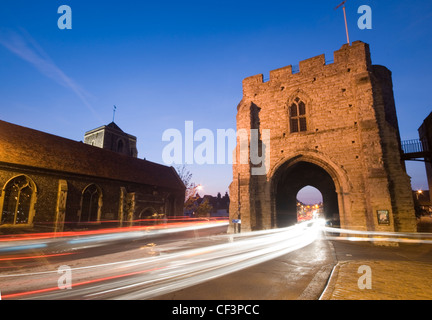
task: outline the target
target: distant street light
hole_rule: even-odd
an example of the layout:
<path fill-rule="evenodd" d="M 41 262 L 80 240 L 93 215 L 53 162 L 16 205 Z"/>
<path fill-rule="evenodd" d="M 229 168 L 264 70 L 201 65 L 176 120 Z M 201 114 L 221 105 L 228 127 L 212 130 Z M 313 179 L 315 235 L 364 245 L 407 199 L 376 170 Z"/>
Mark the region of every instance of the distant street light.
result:
<path fill-rule="evenodd" d="M 200 185 L 197 185 L 192 188 L 192 192 L 190 193 L 190 197 L 195 197 L 199 190 L 200 192 L 203 188 L 203 186 L 199 184 Z"/>

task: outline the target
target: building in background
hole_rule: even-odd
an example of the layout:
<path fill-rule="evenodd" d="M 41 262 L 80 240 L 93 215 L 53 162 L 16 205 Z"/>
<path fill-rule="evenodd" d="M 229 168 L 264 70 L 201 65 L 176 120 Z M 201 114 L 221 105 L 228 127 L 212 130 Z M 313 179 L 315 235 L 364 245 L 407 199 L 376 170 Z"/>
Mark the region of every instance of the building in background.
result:
<path fill-rule="evenodd" d="M 432 150 L 432 111 L 424 120 L 422 124 L 418 129 L 419 135 L 420 140 L 422 145 L 424 157 L 423 158 L 425 162 L 425 166 L 428 184 L 429 190 L 432 190 L 432 158 L 431 154 Z"/>
<path fill-rule="evenodd" d="M 420 217 L 426 216 L 431 217 L 432 215 L 432 207 L 430 199 L 430 191 L 428 190 L 416 190 L 414 191 L 413 192 L 413 196 L 415 205 L 415 209 L 417 218 L 422 218 Z"/>
<path fill-rule="evenodd" d="M 190 217 L 197 217 L 201 216 L 210 217 L 225 217 L 225 218 L 229 216 L 229 207 L 230 199 L 228 193 L 226 192 L 223 198 L 219 192 L 217 196 L 205 195 L 202 198 L 198 193 L 188 199 L 185 204 L 184 215 Z"/>
<path fill-rule="evenodd" d="M 138 154 L 137 146 L 137 138 L 134 136 L 124 132 L 123 130 L 118 127 L 118 125 L 113 122 L 111 123 L 86 132 L 84 136 L 84 143 L 94 146 L 137 158 Z"/>
<path fill-rule="evenodd" d="M 95 137 L 95 145 L 103 141 L 103 148 L 67 139 L 2 121 L 0 121 L 0 185 L 1 189 L 0 202 L 0 233 L 39 231 L 60 231 L 73 228 L 97 228 L 107 226 L 127 226 L 138 220 L 154 216 L 162 216 L 167 217 L 182 214 L 185 194 L 185 187 L 174 168 L 136 158 L 136 149 L 130 135 L 125 134 L 113 123 L 86 134 L 88 138 Z M 103 136 L 100 141 L 96 138 L 99 133 Z M 117 150 L 111 151 L 111 146 L 117 146 Z M 121 149 L 120 140 L 124 143 Z M 104 144 L 111 140 L 112 144 Z"/>

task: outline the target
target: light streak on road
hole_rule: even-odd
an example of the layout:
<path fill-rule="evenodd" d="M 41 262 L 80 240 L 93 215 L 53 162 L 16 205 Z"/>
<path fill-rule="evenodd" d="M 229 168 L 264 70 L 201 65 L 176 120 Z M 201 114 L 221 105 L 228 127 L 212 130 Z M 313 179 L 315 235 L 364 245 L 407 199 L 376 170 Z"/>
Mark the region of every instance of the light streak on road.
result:
<path fill-rule="evenodd" d="M 424 233 L 396 232 L 374 231 L 357 230 L 345 229 L 338 228 L 324 227 L 321 229 L 329 234 L 326 235 L 326 239 L 331 240 L 337 240 L 354 241 L 358 242 L 362 241 L 375 242 L 387 242 L 419 244 L 432 244 L 432 233 Z M 339 234 L 338 236 L 334 236 L 334 234 Z"/>
<path fill-rule="evenodd" d="M 102 256 L 77 259 L 72 255 L 70 260 L 64 263 L 70 267 L 72 278 L 72 289 L 59 289 L 58 283 L 59 275 L 58 271 L 59 263 L 48 264 L 34 268 L 24 268 L 0 273 L 0 288 L 3 299 L 44 299 L 48 300 L 67 299 L 118 299 L 122 300 L 151 299 L 214 279 L 276 258 L 304 247 L 319 239 L 361 241 L 387 241 L 432 244 L 432 235 L 423 233 L 409 233 L 366 231 L 324 227 L 323 220 L 312 220 L 299 223 L 291 227 L 233 234 L 221 234 L 198 238 L 174 240 L 159 244 L 148 243 L 132 250 L 107 254 Z M 7 252 L 8 244 L 13 247 L 18 247 L 44 244 L 50 247 L 71 250 L 85 250 L 94 246 L 105 246 L 123 241 L 150 239 L 155 235 L 170 234 L 183 231 L 200 230 L 226 225 L 228 221 L 220 222 L 210 221 L 206 223 L 177 224 L 170 227 L 162 226 L 143 229 L 132 228 L 127 232 L 81 234 L 75 237 L 68 236 L 52 239 L 38 239 L 23 241 L 1 242 L 0 247 Z M 31 255 L 14 257 L 19 260 L 31 259 Z M 41 257 L 51 257 L 47 254 Z M 67 254 L 62 258 L 67 259 Z M 34 260 L 39 256 L 35 255 Z"/>
<path fill-rule="evenodd" d="M 49 240 L 67 237 L 88 236 L 102 234 L 111 234 L 135 231 L 144 231 L 175 228 L 188 226 L 195 227 L 200 224 L 207 225 L 210 223 L 227 223 L 227 219 L 209 218 L 200 218 L 178 217 L 180 218 L 158 219 L 141 219 L 132 221 L 130 226 L 107 228 L 99 228 L 95 230 L 74 231 L 52 232 L 31 233 L 8 235 L 0 235 L 0 245 L 3 241 L 8 247 L 10 242 L 15 241 L 43 240 L 44 239 Z M 103 221 L 102 223 L 108 223 L 113 221 Z M 88 224 L 91 225 L 92 221 Z M 114 222 L 118 223 L 118 221 L 114 221 Z"/>
<path fill-rule="evenodd" d="M 137 226 L 118 228 L 113 228 L 85 231 L 76 231 L 57 233 L 25 234 L 21 235 L 5 236 L 0 239 L 0 253 L 36 249 L 45 249 L 57 245 L 64 246 L 68 246 L 72 245 L 77 250 L 80 244 L 87 244 L 96 246 L 105 244 L 108 242 L 123 240 L 130 240 L 157 235 L 159 235 L 211 228 L 228 224 L 227 220 L 211 220 L 209 221 L 199 221 L 166 223 L 157 225 Z"/>
<path fill-rule="evenodd" d="M 312 223 L 303 223 L 287 228 L 231 235 L 227 234 L 212 236 L 211 242 L 216 244 L 197 248 L 187 249 L 169 244 L 167 248 L 161 247 L 158 256 L 130 259 L 105 263 L 86 264 L 71 268 L 73 276 L 72 290 L 59 290 L 56 286 L 58 277 L 57 270 L 46 270 L 38 272 L 13 273 L 0 275 L 0 281 L 4 284 L 3 299 L 117 299 L 149 299 L 190 286 L 197 284 L 261 263 L 306 246 L 316 240 L 320 233 L 320 227 L 316 221 Z M 19 291 L 20 287 L 27 290 Z"/>
<path fill-rule="evenodd" d="M 56 254 L 47 254 L 41 255 L 25 256 L 13 257 L 15 256 L 4 258 L 0 258 L 0 261 L 7 261 L 22 260 L 39 259 L 43 259 L 47 258 L 52 257 L 64 256 L 74 254 L 72 253 L 60 253 Z"/>

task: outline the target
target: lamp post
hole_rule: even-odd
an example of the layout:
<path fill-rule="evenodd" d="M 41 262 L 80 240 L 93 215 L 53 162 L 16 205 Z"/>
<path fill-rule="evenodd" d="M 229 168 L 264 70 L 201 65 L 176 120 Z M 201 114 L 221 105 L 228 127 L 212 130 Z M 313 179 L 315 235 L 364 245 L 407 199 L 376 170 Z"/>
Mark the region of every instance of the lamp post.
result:
<path fill-rule="evenodd" d="M 419 194 L 420 196 L 423 192 L 420 188 L 418 191 L 417 189 L 416 196 L 417 200 L 419 200 Z"/>

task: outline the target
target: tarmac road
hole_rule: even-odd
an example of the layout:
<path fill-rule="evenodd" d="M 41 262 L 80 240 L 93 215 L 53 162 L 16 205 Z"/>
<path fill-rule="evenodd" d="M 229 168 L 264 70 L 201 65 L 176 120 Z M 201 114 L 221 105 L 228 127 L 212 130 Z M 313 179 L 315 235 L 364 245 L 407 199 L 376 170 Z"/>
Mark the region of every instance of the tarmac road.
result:
<path fill-rule="evenodd" d="M 155 300 L 299 300 L 317 300 L 324 289 L 332 269 L 336 262 L 332 246 L 328 241 L 318 240 L 305 247 L 267 262 L 188 288 L 155 298 Z"/>
<path fill-rule="evenodd" d="M 432 244 L 417 244 L 379 245 L 369 242 L 356 242 L 321 239 L 301 249 L 262 264 L 198 285 L 155 298 L 163 300 L 324 300 L 432 300 Z M 363 282 L 361 278 L 365 273 L 358 272 L 361 266 L 370 266 L 371 288 L 359 288 L 359 281 Z"/>
<path fill-rule="evenodd" d="M 353 300 L 410 300 L 415 299 L 432 300 L 432 282 L 429 277 L 432 272 L 432 244 L 408 244 L 402 243 L 395 246 L 383 246 L 368 242 L 328 239 L 322 236 L 310 244 L 291 252 L 261 263 L 224 275 L 178 290 L 151 296 L 151 300 L 226 300 Z M 0 275 L 29 272 L 29 281 L 24 277 L 14 278 L 6 277 L 1 279 L 1 293 L 6 295 L 25 290 L 29 291 L 52 286 L 52 290 L 41 299 L 103 299 L 118 298 L 114 284 L 105 285 L 105 280 L 119 279 L 118 285 L 135 288 L 135 280 L 142 281 L 142 273 L 149 270 L 135 269 L 133 257 L 154 257 L 157 264 L 162 262 L 155 257 L 167 258 L 183 251 L 187 254 L 181 259 L 196 259 L 189 254 L 195 254 L 196 247 L 204 255 L 207 245 L 224 244 L 229 238 L 212 238 L 211 233 L 220 233 L 223 229 L 202 230 L 188 234 L 162 236 L 127 242 L 116 242 L 108 246 L 80 250 L 72 255 L 45 257 L 41 260 L 18 259 L 14 260 L 3 259 L 0 264 Z M 68 291 L 55 290 L 58 283 L 57 268 L 62 264 L 67 264 L 74 268 L 74 281 L 84 281 L 83 285 Z M 91 269 L 87 270 L 101 270 L 93 276 L 81 267 L 107 263 L 113 261 L 127 261 L 121 266 L 129 271 L 124 274 L 114 274 L 113 268 Z M 359 283 L 364 281 L 366 275 L 358 271 L 361 266 L 369 267 L 370 288 L 360 288 Z M 105 295 L 87 289 L 86 280 L 99 286 L 101 291 L 107 291 Z M 165 271 L 175 270 L 181 261 L 173 260 L 174 265 L 166 264 L 160 265 Z M 200 272 L 201 263 L 199 259 L 192 266 L 192 273 Z M 151 271 L 156 265 L 149 265 L 150 273 L 154 273 L 156 277 L 151 282 L 158 282 L 157 270 Z M 186 269 L 179 278 L 187 280 L 190 275 Z M 38 275 L 34 279 L 30 272 L 43 272 L 43 277 Z M 217 267 L 218 258 L 212 258 L 213 264 L 210 269 Z M 32 295 L 16 296 L 16 298 L 32 298 Z M 49 271 L 50 285 L 44 271 Z M 126 290 L 120 297 L 129 297 Z M 267 247 L 262 242 L 264 238 L 257 245 Z M 139 295 L 131 298 L 141 299 Z M 97 276 L 98 280 L 91 280 Z M 160 288 L 164 285 L 162 280 Z"/>

